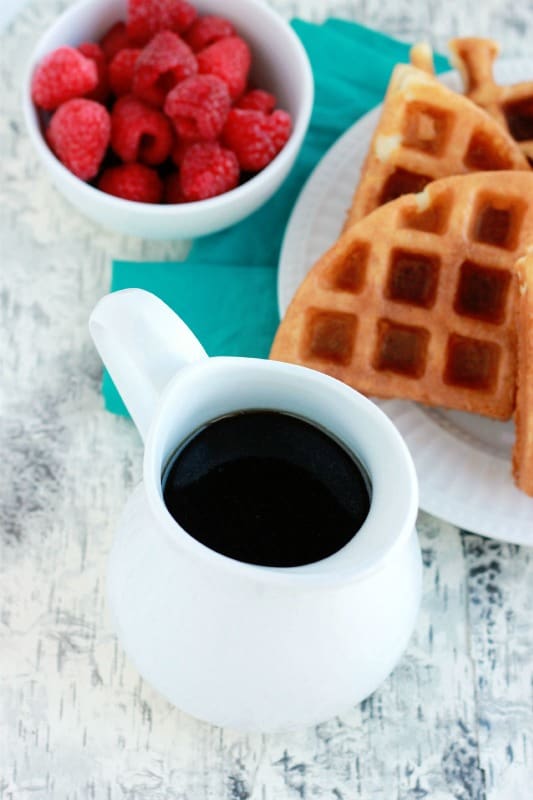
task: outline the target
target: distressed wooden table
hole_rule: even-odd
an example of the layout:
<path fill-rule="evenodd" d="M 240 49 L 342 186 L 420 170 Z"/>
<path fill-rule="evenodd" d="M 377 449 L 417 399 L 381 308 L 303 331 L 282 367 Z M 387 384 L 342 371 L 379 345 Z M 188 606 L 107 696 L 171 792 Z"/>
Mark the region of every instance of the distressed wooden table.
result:
<path fill-rule="evenodd" d="M 184 256 L 183 244 L 146 242 L 105 232 L 78 215 L 53 189 L 36 159 L 23 129 L 19 94 L 25 61 L 38 36 L 67 3 L 57 0 L 37 0 L 26 6 L 1 38 L 1 151 L 0 400 L 0 800 L 90 800 L 166 800 L 315 798 L 397 800 L 530 800 L 533 796 L 533 560 L 531 550 L 476 537 L 421 513 L 419 521 L 425 568 L 424 601 L 416 631 L 400 664 L 383 686 L 365 703 L 317 727 L 281 735 L 244 735 L 208 726 L 171 707 L 139 678 L 118 647 L 106 613 L 104 591 L 106 560 L 117 515 L 141 474 L 141 444 L 130 423 L 103 412 L 99 391 L 100 365 L 87 334 L 88 312 L 108 287 L 110 258 L 175 259 Z M 533 5 L 490 0 L 478 5 L 455 0 L 277 0 L 274 4 L 286 17 L 297 15 L 318 21 L 331 13 L 366 23 L 407 40 L 427 38 L 443 50 L 450 35 L 473 33 L 498 35 L 508 55 L 532 55 Z"/>

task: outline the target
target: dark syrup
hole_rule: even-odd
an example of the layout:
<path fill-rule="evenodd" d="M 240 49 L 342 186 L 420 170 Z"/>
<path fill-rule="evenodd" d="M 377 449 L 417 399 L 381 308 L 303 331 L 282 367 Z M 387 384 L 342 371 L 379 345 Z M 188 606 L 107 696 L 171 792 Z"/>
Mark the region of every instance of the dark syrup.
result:
<path fill-rule="evenodd" d="M 193 434 L 170 458 L 163 475 L 163 494 L 165 503 L 172 516 L 191 536 L 215 551 L 240 561 L 264 566 L 291 567 L 316 562 L 338 551 L 353 538 L 367 517 L 370 506 L 370 483 L 360 464 L 336 441 L 320 429 L 298 417 L 272 411 L 249 411 L 218 418 Z"/>

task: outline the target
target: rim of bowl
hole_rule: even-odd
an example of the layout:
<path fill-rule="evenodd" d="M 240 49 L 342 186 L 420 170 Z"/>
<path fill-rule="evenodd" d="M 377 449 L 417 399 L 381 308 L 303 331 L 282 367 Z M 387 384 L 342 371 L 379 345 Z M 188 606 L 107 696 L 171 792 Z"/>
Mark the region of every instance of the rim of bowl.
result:
<path fill-rule="evenodd" d="M 287 22 L 276 12 L 259 0 L 246 0 L 247 4 L 252 5 L 262 13 L 274 20 L 285 34 L 292 47 L 300 71 L 301 85 L 301 101 L 289 139 L 283 148 L 270 163 L 246 182 L 223 194 L 204 200 L 180 204 L 154 204 L 129 200 L 106 193 L 77 177 L 61 163 L 48 146 L 38 123 L 38 111 L 31 98 L 31 81 L 36 64 L 44 55 L 39 52 L 44 41 L 58 25 L 70 17 L 74 17 L 83 9 L 94 4 L 94 0 L 81 0 L 58 16 L 38 40 L 30 56 L 23 83 L 23 109 L 26 126 L 31 139 L 39 154 L 52 170 L 58 171 L 62 179 L 78 191 L 87 193 L 87 197 L 110 206 L 117 206 L 155 216 L 172 216 L 178 213 L 184 216 L 195 216 L 201 211 L 214 211 L 220 207 L 246 199 L 249 195 L 253 196 L 263 182 L 267 182 L 274 171 L 282 171 L 295 158 L 307 131 L 312 111 L 314 95 L 314 84 L 312 71 L 308 56 L 299 38 Z"/>

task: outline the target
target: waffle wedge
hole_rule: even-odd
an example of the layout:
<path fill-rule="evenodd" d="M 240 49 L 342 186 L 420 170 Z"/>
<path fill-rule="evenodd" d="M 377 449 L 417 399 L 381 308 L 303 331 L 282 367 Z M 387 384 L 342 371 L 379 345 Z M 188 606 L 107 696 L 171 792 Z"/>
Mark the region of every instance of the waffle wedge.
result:
<path fill-rule="evenodd" d="M 529 251 L 517 264 L 519 283 L 518 344 L 518 374 L 515 419 L 516 435 L 513 453 L 513 473 L 516 485 L 527 494 L 533 496 L 533 251 Z"/>
<path fill-rule="evenodd" d="M 452 39 L 449 45 L 452 56 L 452 62 L 461 74 L 463 79 L 465 95 L 486 111 L 504 127 L 516 141 L 526 157 L 533 160 L 533 80 L 506 86 L 497 85 L 493 75 L 493 64 L 499 52 L 499 44 L 493 40 L 473 37 Z"/>
<path fill-rule="evenodd" d="M 429 43 L 422 41 L 412 46 L 409 53 L 409 58 L 411 65 L 430 75 L 434 75 L 435 71 L 433 51 Z"/>
<path fill-rule="evenodd" d="M 297 291 L 276 334 L 271 353 L 273 359 L 301 364 L 322 371 L 369 395 L 387 398 L 403 398 L 503 419 L 509 418 L 515 408 L 518 282 L 515 263 L 533 240 L 533 172 L 509 171 L 457 176 L 433 182 L 421 193 L 404 196 L 381 207 L 349 228 L 313 267 Z"/>
<path fill-rule="evenodd" d="M 410 65 L 398 65 L 393 72 L 385 100 L 380 120 L 376 128 L 347 217 L 345 229 L 381 205 L 406 193 L 421 191 L 431 180 L 482 170 L 529 170 L 529 163 L 507 131 L 486 113 L 465 97 L 447 88 L 431 75 Z"/>

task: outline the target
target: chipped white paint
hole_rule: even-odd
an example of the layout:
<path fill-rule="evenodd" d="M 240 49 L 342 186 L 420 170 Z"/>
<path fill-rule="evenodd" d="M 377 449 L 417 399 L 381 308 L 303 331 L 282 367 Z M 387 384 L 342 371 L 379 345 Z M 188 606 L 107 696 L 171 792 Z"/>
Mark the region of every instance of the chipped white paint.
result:
<path fill-rule="evenodd" d="M 102 412 L 99 391 L 100 364 L 87 335 L 87 317 L 95 302 L 108 288 L 110 258 L 178 259 L 186 252 L 180 243 L 148 243 L 103 232 L 68 207 L 47 182 L 22 129 L 18 95 L 24 63 L 38 35 L 66 3 L 61 0 L 33 0 L 3 36 L 0 44 L 2 108 L 0 123 L 1 180 L 0 373 L 0 800 L 246 800 L 280 800 L 292 797 L 397 800 L 530 800 L 533 790 L 533 717 L 530 698 L 533 661 L 533 558 L 527 549 L 486 541 L 422 514 L 420 526 L 425 562 L 425 598 L 416 633 L 403 660 L 384 686 L 362 705 L 313 729 L 275 736 L 245 736 L 205 725 L 172 708 L 140 680 L 117 646 L 106 613 L 104 587 L 106 557 L 118 512 L 140 476 L 141 445 L 130 423 Z M 499 36 L 508 55 L 527 54 L 533 32 L 533 7 L 527 3 L 510 6 L 503 0 L 487 0 L 481 5 L 455 0 L 276 0 L 273 4 L 283 13 L 320 21 L 329 13 L 352 18 L 409 40 L 428 39 L 441 50 L 449 36 L 469 32 Z"/>

